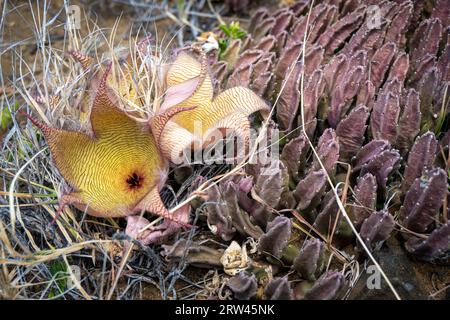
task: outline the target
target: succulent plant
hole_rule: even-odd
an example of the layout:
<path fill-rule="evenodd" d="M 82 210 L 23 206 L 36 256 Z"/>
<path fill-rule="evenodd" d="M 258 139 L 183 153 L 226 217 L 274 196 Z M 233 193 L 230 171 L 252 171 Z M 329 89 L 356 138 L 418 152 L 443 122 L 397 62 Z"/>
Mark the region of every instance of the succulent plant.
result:
<path fill-rule="evenodd" d="M 409 190 L 411 186 L 415 179 L 420 177 L 424 171 L 432 169 L 436 156 L 438 146 L 438 142 L 435 137 L 433 133 L 428 132 L 423 135 L 417 138 L 409 153 L 407 163 L 405 170 L 404 175 L 402 186 L 403 191 Z"/>
<path fill-rule="evenodd" d="M 356 228 L 359 229 L 364 220 L 370 216 L 376 205 L 377 189 L 377 185 L 375 177 L 370 173 L 366 173 L 366 174 L 358 178 L 357 184 L 355 188 L 354 195 L 354 203 L 351 208 L 350 212 L 352 219 L 352 221 Z"/>
<path fill-rule="evenodd" d="M 424 240 L 417 237 L 412 237 L 407 241 L 405 246 L 407 250 L 411 253 L 415 255 L 420 259 L 429 261 L 434 259 L 438 257 L 449 249 L 450 237 L 450 223 L 447 223 L 436 229 Z"/>
<path fill-rule="evenodd" d="M 274 278 L 271 280 L 269 282 L 266 286 L 264 293 L 267 300 L 292 300 L 293 298 L 293 293 L 288 280 L 286 276 L 281 278 Z"/>
<path fill-rule="evenodd" d="M 369 217 L 364 220 L 361 226 L 360 235 L 368 247 L 373 249 L 379 243 L 386 240 L 390 235 L 394 228 L 395 223 L 393 217 L 385 210 L 381 211 L 378 211 L 370 214 Z"/>
<path fill-rule="evenodd" d="M 316 171 L 310 171 L 306 177 L 297 184 L 296 188 L 293 193 L 294 196 L 298 202 L 297 207 L 298 210 L 303 211 L 303 210 L 308 211 L 308 208 L 313 209 L 318 205 L 326 186 L 326 172 L 323 170 L 318 170 Z"/>
<path fill-rule="evenodd" d="M 289 218 L 282 216 L 277 216 L 274 220 L 268 223 L 266 231 L 259 239 L 259 244 L 258 249 L 260 252 L 267 253 L 277 258 L 280 258 L 283 250 L 286 246 L 291 235 L 291 226 L 292 224 Z"/>
<path fill-rule="evenodd" d="M 257 296 L 258 284 L 265 284 L 264 297 L 268 299 L 336 299 L 346 285 L 343 273 L 329 270 L 324 273 L 325 243 L 345 252 L 357 245 L 335 197 L 335 187 L 356 229 L 370 250 L 377 250 L 392 234 L 396 223 L 404 241 L 404 247 L 414 257 L 428 261 L 445 255 L 449 248 L 449 207 L 442 204 L 449 199 L 448 165 L 449 131 L 448 84 L 450 80 L 450 3 L 444 0 L 436 0 L 432 11 L 425 1 L 334 0 L 315 3 L 308 21 L 309 1 L 297 1 L 273 11 L 263 8 L 255 11 L 246 31 L 229 38 L 229 30 L 223 27 L 213 31 L 213 38 L 221 43 L 221 49 L 204 53 L 202 39 L 182 48 L 161 76 L 165 93 L 156 113 L 143 127 L 120 108 L 118 99 L 109 87 L 114 79 L 106 74 L 95 77 L 92 86 L 95 94 L 90 118 L 97 141 L 83 134 L 52 129 L 33 120 L 43 131 L 56 164 L 67 181 L 78 189 L 77 199 L 66 197 L 83 209 L 88 202 L 93 214 L 127 217 L 126 233 L 144 244 L 166 243 L 184 226 L 188 226 L 191 206 L 200 212 L 199 226 L 209 229 L 227 250 L 245 254 L 245 259 L 235 259 L 197 241 L 204 233 L 194 235 L 195 241 L 178 240 L 173 245 L 165 245 L 163 254 L 169 262 L 185 261 L 188 265 L 224 269 L 227 284 L 236 299 L 251 299 Z M 271 160 L 266 162 L 251 157 L 229 176 L 195 194 L 199 198 L 170 214 L 159 195 L 167 170 L 193 144 L 202 141 L 202 149 L 213 145 L 215 137 L 212 131 L 228 129 L 245 142 L 245 152 L 249 149 L 251 124 L 262 134 L 280 133 L 280 139 L 269 140 L 258 156 Z M 80 150 L 95 158 L 91 151 L 93 143 L 108 144 L 106 137 L 121 143 L 111 151 L 130 155 L 119 159 L 123 161 L 118 182 L 108 180 L 113 176 L 106 168 L 88 167 L 93 176 L 105 176 L 109 185 L 92 191 L 78 173 L 87 167 L 85 161 L 66 162 L 59 146 L 72 139 L 68 157 L 76 157 Z M 125 90 L 129 100 L 139 105 L 134 90 L 127 89 L 133 77 L 125 63 L 115 88 L 121 94 Z M 173 175 L 176 185 L 189 183 L 189 175 L 197 172 L 190 167 L 177 167 Z M 146 218 L 136 215 L 147 210 L 165 218 L 161 224 L 143 231 L 149 224 Z M 258 247 L 247 255 L 246 247 L 236 244 L 243 238 L 252 238 Z M 244 11 L 249 2 L 226 1 L 231 11 Z M 75 54 L 85 69 L 91 68 L 92 60 L 80 54 Z M 256 270 L 264 269 L 270 281 L 261 282 Z M 193 182 L 190 191 L 210 178 L 209 174 Z M 272 144 L 282 147 L 280 159 L 269 148 Z M 379 21 L 372 20 L 373 5 L 379 12 Z M 127 192 L 116 191 L 118 184 L 128 186 Z M 194 129 L 195 121 L 203 123 L 200 132 Z M 117 134 L 117 128 L 126 126 L 126 134 Z M 83 140 L 83 148 L 79 149 L 77 139 Z M 293 290 L 285 272 L 292 278 Z M 231 267 L 222 263 L 227 258 Z M 104 185 L 95 178 L 94 184 Z M 62 198 L 61 207 L 68 203 Z"/>
<path fill-rule="evenodd" d="M 447 191 L 447 175 L 442 169 L 436 168 L 426 172 L 420 177 L 416 178 L 407 193 L 402 207 L 400 210 L 400 214 L 402 225 L 406 228 L 412 231 L 422 233 L 427 231 L 429 227 L 433 222 L 436 214 L 441 207 Z"/>
<path fill-rule="evenodd" d="M 321 210 L 315 219 L 313 225 L 315 229 L 323 235 L 327 235 L 329 233 L 334 229 L 335 229 L 335 225 L 339 226 L 342 219 L 342 215 L 340 212 L 338 204 L 334 196 L 334 193 L 331 189 L 324 197 L 322 200 L 322 206 Z M 339 192 L 342 190 L 340 188 Z"/>
<path fill-rule="evenodd" d="M 250 275 L 245 272 L 240 272 L 238 275 L 234 276 L 228 281 L 227 285 L 233 293 L 235 298 L 239 300 L 248 300 L 255 296 L 257 292 L 257 282 L 256 278 L 254 274 L 250 274 Z"/>
<path fill-rule="evenodd" d="M 329 300 L 337 298 L 337 295 L 342 288 L 344 284 L 344 277 L 341 272 L 333 271 L 328 271 L 321 276 L 314 284 L 312 288 L 308 291 L 306 293 L 304 298 L 308 300 Z"/>
<path fill-rule="evenodd" d="M 220 236 L 223 240 L 228 241 L 232 239 L 236 231 L 242 234 L 258 239 L 263 233 L 259 226 L 254 224 L 250 220 L 250 214 L 242 210 L 239 205 L 237 196 L 240 192 L 239 187 L 236 183 L 230 180 L 225 180 L 218 185 L 220 186 L 214 186 L 208 190 L 208 199 L 206 203 L 208 223 L 214 228 L 213 231 Z"/>
<path fill-rule="evenodd" d="M 309 280 L 315 280 L 322 272 L 325 265 L 325 248 L 323 242 L 317 239 L 313 238 L 305 241 L 298 255 L 295 259 L 293 263 L 293 267 L 296 272 L 304 279 Z"/>

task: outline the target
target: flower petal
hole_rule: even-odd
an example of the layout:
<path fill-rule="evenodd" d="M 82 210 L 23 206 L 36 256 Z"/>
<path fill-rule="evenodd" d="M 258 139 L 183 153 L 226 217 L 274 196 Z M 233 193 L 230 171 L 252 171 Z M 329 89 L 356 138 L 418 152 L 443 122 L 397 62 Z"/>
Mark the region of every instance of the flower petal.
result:
<path fill-rule="evenodd" d="M 208 73 L 204 65 L 186 53 L 180 53 L 167 72 L 166 83 L 169 88 L 176 85 L 182 84 L 183 82 L 190 81 L 190 83 L 185 85 L 181 91 L 179 87 L 174 91 L 180 91 L 184 93 L 191 91 L 192 93 L 189 98 L 178 104 L 178 106 L 185 106 L 200 105 L 203 103 L 211 100 L 213 96 L 213 87 L 210 75 Z M 198 86 L 192 91 L 192 86 L 195 78 L 198 78 Z M 175 98 L 170 97 L 171 101 Z M 173 105 L 172 103 L 168 103 L 168 105 Z"/>

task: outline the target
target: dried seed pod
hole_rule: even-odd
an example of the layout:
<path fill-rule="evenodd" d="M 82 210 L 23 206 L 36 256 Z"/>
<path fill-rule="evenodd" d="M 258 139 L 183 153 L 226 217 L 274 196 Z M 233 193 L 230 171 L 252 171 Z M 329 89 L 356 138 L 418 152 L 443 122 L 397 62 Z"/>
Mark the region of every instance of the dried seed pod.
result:
<path fill-rule="evenodd" d="M 377 187 L 376 178 L 370 173 L 368 173 L 363 176 L 358 178 L 357 184 L 354 191 L 354 204 L 352 205 L 350 213 L 352 221 L 356 228 L 359 229 L 366 218 L 368 218 L 375 208 L 377 195 Z"/>
<path fill-rule="evenodd" d="M 425 172 L 425 173 L 414 181 L 412 185 L 406 194 L 403 204 L 400 210 L 400 216 L 402 225 L 409 230 L 416 232 L 427 232 L 429 225 L 433 223 L 435 215 L 441 207 L 447 191 L 447 176 L 444 170 L 438 168 Z"/>
<path fill-rule="evenodd" d="M 364 134 L 367 127 L 366 123 L 369 116 L 369 111 L 367 107 L 363 105 L 361 105 L 351 111 L 350 114 L 339 123 L 336 129 L 336 134 L 337 134 L 340 147 L 340 159 L 346 161 L 350 159 L 360 150 L 362 145 L 364 141 Z"/>
<path fill-rule="evenodd" d="M 240 272 L 239 274 L 234 276 L 228 281 L 227 285 L 231 290 L 234 294 L 234 298 L 240 300 L 248 300 L 255 296 L 257 292 L 258 287 L 256 278 L 254 274 L 249 274 L 245 272 Z"/>
<path fill-rule="evenodd" d="M 280 258 L 283 250 L 286 246 L 291 235 L 291 230 L 292 224 L 290 219 L 286 217 L 282 216 L 277 216 L 274 220 L 268 223 L 266 233 L 261 236 L 259 240 L 258 250 L 263 253 L 267 253 L 277 258 Z"/>
<path fill-rule="evenodd" d="M 162 245 L 163 250 L 164 250 L 161 254 L 170 262 L 175 262 L 184 261 L 187 265 L 191 265 L 196 267 L 205 268 L 221 268 L 222 266 L 220 259 L 224 251 L 210 248 L 206 246 L 197 244 L 197 243 L 189 241 L 185 239 L 179 239 L 175 244 L 171 245 Z"/>
<path fill-rule="evenodd" d="M 312 238 L 305 241 L 302 248 L 297 256 L 294 261 L 293 266 L 294 270 L 304 279 L 309 280 L 315 280 L 322 272 L 325 266 L 325 247 L 322 241 L 315 238 Z"/>
<path fill-rule="evenodd" d="M 430 261 L 438 257 L 443 253 L 449 250 L 450 240 L 450 222 L 447 223 L 434 230 L 425 240 L 415 237 L 409 238 L 405 245 L 406 249 L 421 260 Z"/>
<path fill-rule="evenodd" d="M 316 281 L 311 289 L 307 291 L 304 298 L 307 300 L 329 300 L 336 299 L 340 291 L 343 286 L 345 281 L 344 277 L 341 272 L 330 270 L 325 273 Z"/>
<path fill-rule="evenodd" d="M 361 237 L 369 248 L 373 249 L 381 242 L 385 241 L 390 235 L 394 228 L 395 224 L 394 219 L 387 210 L 383 210 L 370 214 L 368 218 L 364 220 L 361 226 L 360 233 Z"/>
<path fill-rule="evenodd" d="M 297 207 L 298 210 L 303 211 L 303 210 L 308 211 L 316 207 L 319 203 L 321 197 L 325 189 L 326 185 L 326 173 L 323 169 L 316 171 L 310 171 L 306 177 L 298 183 L 295 190 L 293 194 L 295 198 L 298 202 Z"/>
<path fill-rule="evenodd" d="M 405 105 L 404 104 L 402 115 L 400 116 L 399 123 L 397 131 L 397 136 L 396 145 L 404 154 L 408 151 L 411 146 L 417 134 L 419 133 L 420 129 L 421 120 L 420 103 L 419 95 L 417 91 L 411 88 L 408 92 Z"/>
<path fill-rule="evenodd" d="M 274 278 L 270 280 L 266 287 L 264 291 L 265 296 L 267 300 L 292 300 L 293 298 L 293 293 L 288 280 L 286 276 L 282 278 Z"/>
<path fill-rule="evenodd" d="M 417 138 L 408 156 L 408 159 L 404 174 L 404 180 L 403 178 L 402 188 L 403 192 L 408 191 L 415 179 L 420 177 L 424 171 L 432 169 L 436 157 L 436 153 L 438 149 L 438 142 L 433 133 L 432 132 L 428 132 L 423 135 Z"/>

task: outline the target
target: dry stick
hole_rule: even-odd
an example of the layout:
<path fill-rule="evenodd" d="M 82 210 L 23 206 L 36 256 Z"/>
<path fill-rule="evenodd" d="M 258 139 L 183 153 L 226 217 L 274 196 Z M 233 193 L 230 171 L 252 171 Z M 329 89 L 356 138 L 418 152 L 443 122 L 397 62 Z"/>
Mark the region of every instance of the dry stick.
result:
<path fill-rule="evenodd" d="M 114 276 L 114 281 L 112 287 L 111 287 L 107 297 L 106 300 L 110 300 L 111 299 L 115 289 L 117 285 L 120 278 L 122 272 L 127 263 L 129 257 L 134 246 L 134 245 L 135 244 L 131 243 L 127 250 L 124 257 L 122 258 L 121 263 L 119 267 L 119 269 L 115 277 Z"/>
<path fill-rule="evenodd" d="M 397 300 L 401 300 L 400 296 L 395 289 L 387 276 L 381 267 L 373 256 L 363 240 L 354 226 L 344 207 L 342 202 L 332 181 L 330 177 L 327 172 L 326 174 L 328 183 L 332 189 L 340 210 L 350 226 L 358 241 L 368 256 L 372 261 L 379 271 L 387 283 Z M 326 171 L 324 166 L 312 143 L 307 134 L 305 129 L 304 104 L 304 74 L 306 41 L 309 24 L 310 15 L 314 4 L 314 0 L 310 4 L 309 14 L 308 12 L 306 27 L 304 35 L 303 44 L 303 48 L 301 53 L 302 57 L 302 65 L 300 89 L 301 93 L 301 102 L 300 100 L 301 111 L 302 129 L 303 133 L 306 137 L 310 146 L 322 169 Z"/>

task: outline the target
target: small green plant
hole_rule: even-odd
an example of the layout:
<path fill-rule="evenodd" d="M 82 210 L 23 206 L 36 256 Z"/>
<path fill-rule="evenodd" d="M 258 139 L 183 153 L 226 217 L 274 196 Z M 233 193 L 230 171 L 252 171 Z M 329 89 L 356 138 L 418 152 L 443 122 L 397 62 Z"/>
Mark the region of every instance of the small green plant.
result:
<path fill-rule="evenodd" d="M 246 32 L 241 29 L 239 22 L 234 22 L 234 21 L 229 24 L 230 25 L 223 24 L 219 27 L 224 33 L 226 37 L 218 40 L 219 48 L 219 55 L 221 56 L 226 50 L 229 44 L 230 40 L 239 39 L 245 38 Z"/>
<path fill-rule="evenodd" d="M 52 298 L 57 296 L 63 292 L 67 290 L 69 277 L 68 274 L 67 265 L 62 261 L 54 261 L 50 266 L 49 270 L 56 284 L 57 288 L 52 288 L 49 293 L 49 298 Z"/>
<path fill-rule="evenodd" d="M 0 109 L 0 130 L 2 131 L 6 131 L 8 127 L 12 122 L 12 116 L 10 108 L 9 108 L 6 106 L 5 105 L 1 111 Z M 11 106 L 12 111 L 16 111 L 17 110 L 19 106 L 18 103 L 15 103 L 15 104 Z"/>

